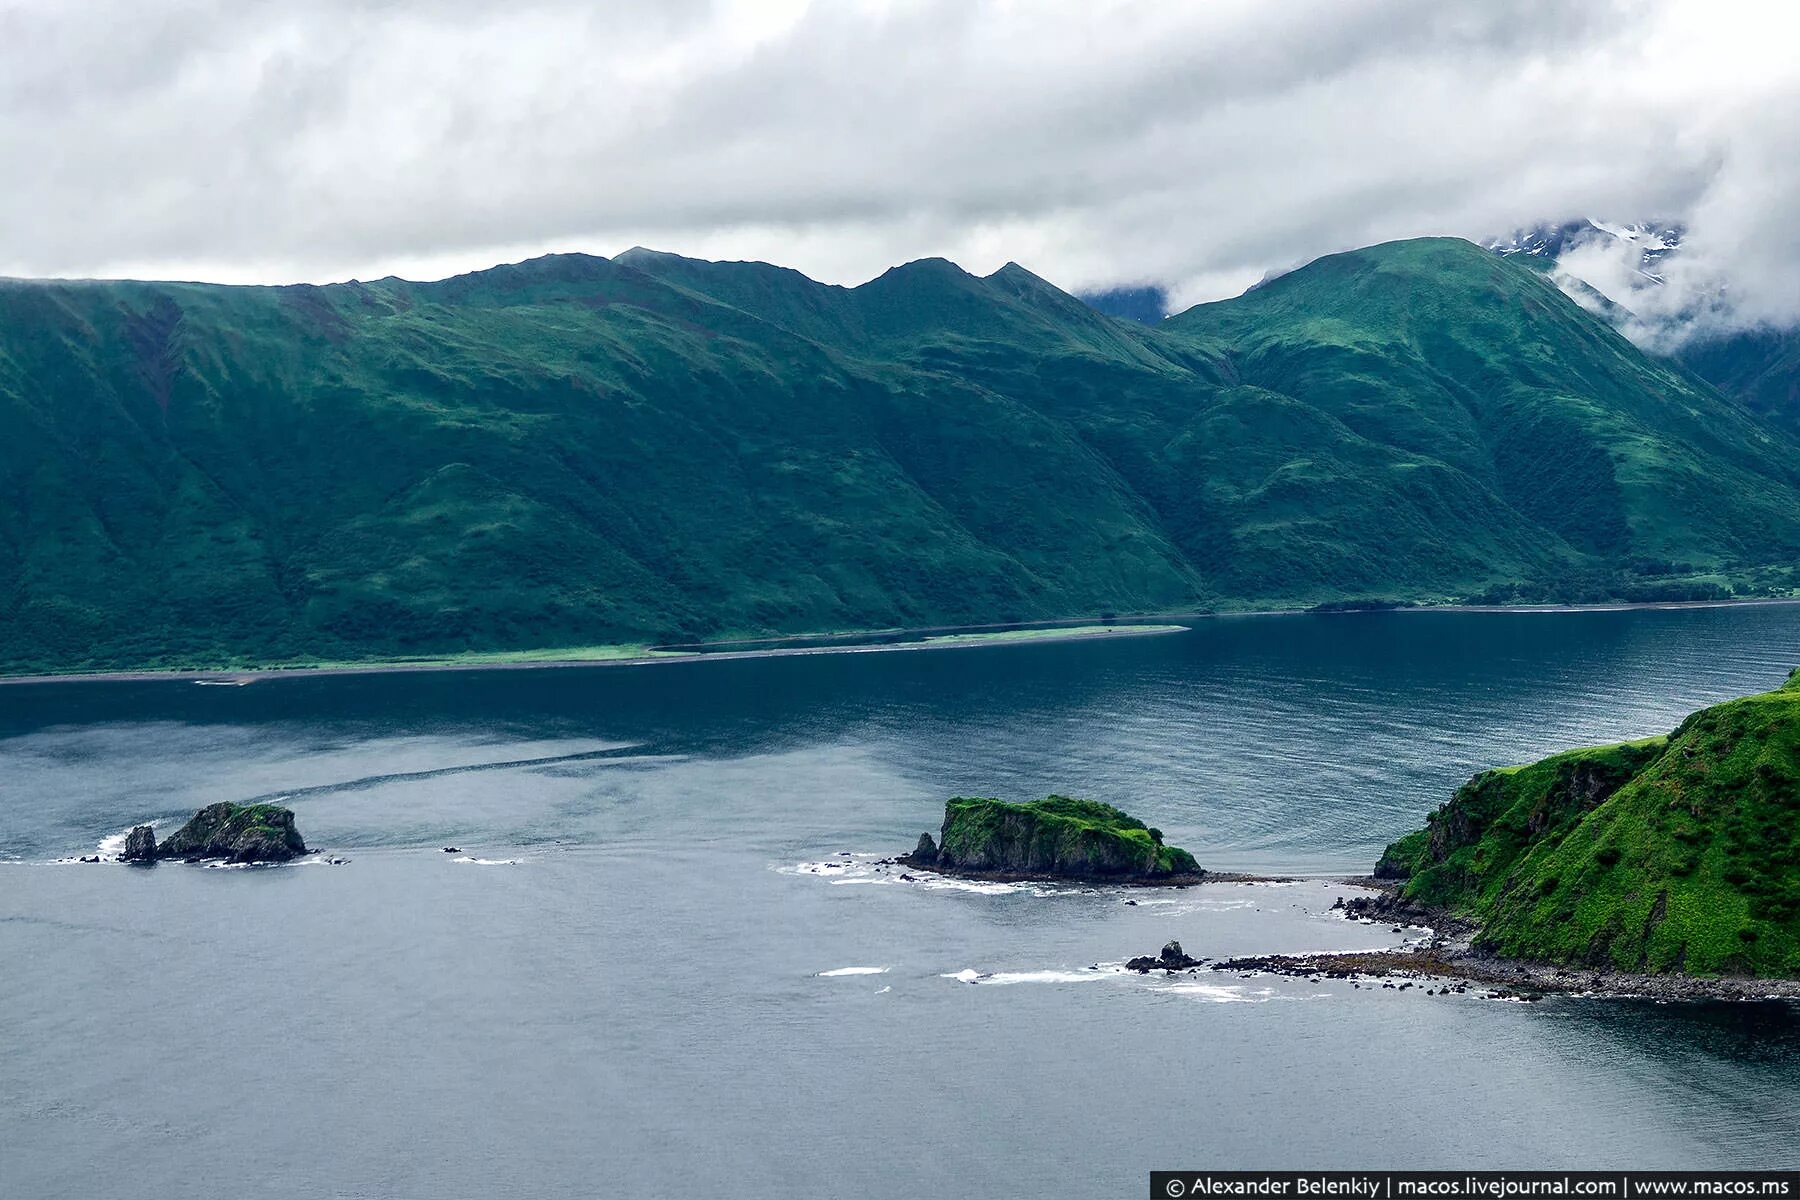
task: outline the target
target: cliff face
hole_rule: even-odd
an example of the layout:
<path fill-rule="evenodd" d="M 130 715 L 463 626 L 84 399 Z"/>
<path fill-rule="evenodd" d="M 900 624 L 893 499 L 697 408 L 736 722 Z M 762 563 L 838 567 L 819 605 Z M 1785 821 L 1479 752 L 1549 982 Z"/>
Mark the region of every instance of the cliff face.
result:
<path fill-rule="evenodd" d="M 271 804 L 239 805 L 223 802 L 202 808 L 184 826 L 155 848 L 156 858 L 220 858 L 235 862 L 283 862 L 309 852 L 295 825 L 293 811 Z"/>
<path fill-rule="evenodd" d="M 1643 972 L 1800 977 L 1800 682 L 1697 712 L 1666 738 L 1567 752 L 1527 766 L 1480 773 L 1418 830 L 1387 848 L 1375 874 L 1403 882 L 1402 897 L 1476 923 L 1476 948 L 1514 958 Z"/>
<path fill-rule="evenodd" d="M 927 834 L 909 862 L 955 873 L 1121 881 L 1195 879 L 1204 874 L 1188 851 L 1163 845 L 1161 832 L 1107 804 L 1053 795 L 1033 803 L 1015 804 L 991 798 L 954 798 L 948 802 L 939 842 L 933 847 Z"/>

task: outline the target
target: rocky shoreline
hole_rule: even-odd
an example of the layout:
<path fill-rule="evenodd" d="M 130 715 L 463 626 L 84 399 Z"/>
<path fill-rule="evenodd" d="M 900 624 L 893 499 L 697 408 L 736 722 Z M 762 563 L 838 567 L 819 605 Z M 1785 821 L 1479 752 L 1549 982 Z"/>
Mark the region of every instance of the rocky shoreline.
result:
<path fill-rule="evenodd" d="M 1259 973 L 1308 978 L 1401 980 L 1399 987 L 1447 985 L 1445 991 L 1463 992 L 1470 983 L 1492 988 L 1496 997 L 1529 1000 L 1555 994 L 1660 1001 L 1721 1001 L 1800 1000 L 1800 979 L 1637 973 L 1591 967 L 1534 962 L 1485 954 L 1470 945 L 1475 927 L 1444 912 L 1410 902 L 1389 882 L 1357 878 L 1346 883 L 1378 889 L 1373 895 L 1341 899 L 1332 907 L 1350 919 L 1367 923 L 1430 928 L 1432 936 L 1422 944 L 1385 950 L 1244 956 L 1210 963 L 1207 969 L 1238 974 Z"/>
<path fill-rule="evenodd" d="M 909 870 L 980 882 L 1074 884 L 1126 888 L 1185 888 L 1205 883 L 1228 882 L 1279 882 L 1261 877 L 1223 874 L 1206 871 L 1173 875 L 1140 877 L 1094 874 L 1058 873 L 977 869 L 921 862 L 909 853 L 876 865 L 890 864 Z"/>
<path fill-rule="evenodd" d="M 895 865 L 910 871 L 921 871 L 952 878 L 983 882 L 1028 883 L 1053 883 L 1116 888 L 1187 888 L 1205 884 L 1271 884 L 1296 882 L 1296 877 L 1205 870 L 1198 873 L 1146 878 L 1135 878 L 1106 875 L 1081 876 L 1001 871 L 988 871 L 920 864 L 907 854 L 897 858 L 884 860 L 879 865 Z"/>
<path fill-rule="evenodd" d="M 1447 990 L 1461 992 L 1468 983 L 1499 989 L 1495 994 L 1504 998 L 1533 999 L 1552 994 L 1663 1001 L 1800 1001 L 1800 980 L 1672 975 L 1649 975 L 1532 963 L 1481 956 L 1456 943 L 1397 950 L 1241 957 L 1209 964 L 1209 970 L 1240 974 L 1259 973 L 1308 978 L 1404 980 L 1408 983 L 1449 984 Z"/>

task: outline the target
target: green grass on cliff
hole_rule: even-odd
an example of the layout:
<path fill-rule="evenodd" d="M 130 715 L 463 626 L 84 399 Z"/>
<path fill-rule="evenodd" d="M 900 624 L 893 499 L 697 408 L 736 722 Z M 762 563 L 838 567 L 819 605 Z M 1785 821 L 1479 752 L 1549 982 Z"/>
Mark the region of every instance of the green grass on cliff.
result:
<path fill-rule="evenodd" d="M 1506 956 L 1650 972 L 1800 977 L 1800 678 L 1777 691 L 1733 701 L 1696 712 L 1665 738 L 1559 754 L 1529 766 L 1478 774 L 1419 831 L 1389 846 L 1377 873 L 1404 877 L 1407 897 L 1446 908 L 1479 924 L 1478 943 Z"/>
<path fill-rule="evenodd" d="M 283 839 L 287 837 L 292 816 L 291 811 L 273 803 L 238 804 L 229 802 L 221 802 L 200 810 L 162 843 L 167 853 L 184 853 L 200 846 L 248 833 L 270 838 Z"/>
<path fill-rule="evenodd" d="M 230 805 L 225 820 L 228 824 L 234 823 L 250 830 L 271 834 L 281 834 L 283 825 L 290 816 L 290 811 L 278 805 L 267 803 L 244 805 Z"/>
<path fill-rule="evenodd" d="M 1190 852 L 1163 844 L 1162 832 L 1110 805 L 1090 800 L 1053 795 L 1029 803 L 1010 803 L 999 799 L 956 797 L 947 803 L 940 850 L 947 850 L 952 857 L 963 860 L 978 859 L 987 848 L 1022 829 L 1027 830 L 1029 846 L 1011 848 L 1042 862 L 1069 862 L 1101 854 L 1122 861 L 1153 863 L 1152 871 L 1159 874 L 1198 874 L 1199 866 Z"/>

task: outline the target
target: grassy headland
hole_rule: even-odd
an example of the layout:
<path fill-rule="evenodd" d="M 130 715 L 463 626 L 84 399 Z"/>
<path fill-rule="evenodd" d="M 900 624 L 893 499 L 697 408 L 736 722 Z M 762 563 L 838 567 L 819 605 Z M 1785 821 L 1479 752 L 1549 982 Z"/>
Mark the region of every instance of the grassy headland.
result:
<path fill-rule="evenodd" d="M 1388 847 L 1376 875 L 1403 880 L 1403 898 L 1476 924 L 1475 949 L 1515 959 L 1643 973 L 1800 977 L 1800 680 L 1799 675 L 1778 691 L 1728 702 L 1695 713 L 1664 738 L 1565 752 L 1533 764 L 1477 774 L 1419 830 Z"/>

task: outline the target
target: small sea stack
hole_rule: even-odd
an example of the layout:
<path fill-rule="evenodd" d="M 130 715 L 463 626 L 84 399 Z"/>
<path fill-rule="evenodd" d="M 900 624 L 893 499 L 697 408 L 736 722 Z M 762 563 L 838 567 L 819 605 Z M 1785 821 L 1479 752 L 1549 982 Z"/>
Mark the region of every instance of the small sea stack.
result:
<path fill-rule="evenodd" d="M 220 859 L 236 863 L 262 863 L 285 862 L 307 854 L 308 849 L 296 826 L 292 810 L 271 804 L 240 805 L 222 801 L 200 809 L 191 820 L 154 848 L 155 859 L 181 859 L 190 861 Z M 140 833 L 148 833 L 148 826 L 134 828 L 127 844 L 127 856 Z"/>
<path fill-rule="evenodd" d="M 130 863 L 153 863 L 157 856 L 157 844 L 152 827 L 148 825 L 140 825 L 133 828 L 128 835 L 119 861 Z"/>
<path fill-rule="evenodd" d="M 1185 953 L 1179 941 L 1171 940 L 1165 944 L 1158 956 L 1137 956 L 1126 963 L 1127 969 L 1139 973 L 1146 973 L 1152 970 L 1160 969 L 1171 973 L 1193 969 L 1202 965 L 1204 960 L 1192 958 Z"/>
<path fill-rule="evenodd" d="M 1054 795 L 1029 803 L 1012 803 L 997 799 L 957 797 L 949 800 L 938 839 L 923 833 L 914 851 L 898 860 L 903 865 L 971 878 L 1064 880 L 1090 882 L 1178 885 L 1197 883 L 1207 875 L 1188 851 L 1164 844 L 1162 832 L 1112 806 L 1094 801 Z"/>

